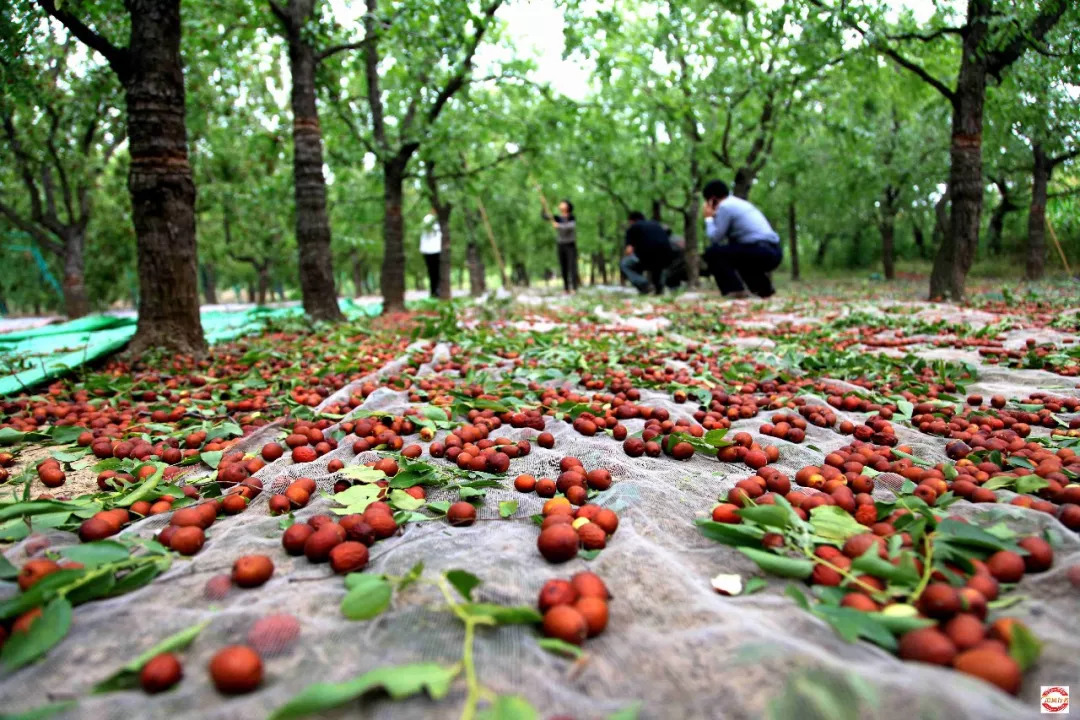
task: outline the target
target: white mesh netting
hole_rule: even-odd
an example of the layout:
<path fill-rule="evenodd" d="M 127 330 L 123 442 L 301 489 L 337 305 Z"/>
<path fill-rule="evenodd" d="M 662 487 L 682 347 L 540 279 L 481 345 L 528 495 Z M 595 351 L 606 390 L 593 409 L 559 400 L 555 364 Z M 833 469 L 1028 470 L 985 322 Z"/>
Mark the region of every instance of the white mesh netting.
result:
<path fill-rule="evenodd" d="M 1080 556 L 1077 538 L 1048 515 L 1013 507 L 993 509 L 1020 529 L 1050 528 L 1061 541 L 1052 571 L 1026 576 L 1018 592 L 1027 600 L 1008 612 L 1022 618 L 1047 645 L 1039 664 L 1026 675 L 1022 696 L 1013 699 L 970 677 L 940 668 L 905 662 L 866 642 L 851 644 L 782 595 L 786 580 L 769 577 L 766 591 L 734 599 L 716 594 L 708 581 L 718 573 L 762 574 L 747 557 L 699 535 L 692 522 L 749 471 L 699 455 L 684 463 L 666 457 L 629 459 L 609 436 L 584 438 L 564 423 L 548 421 L 557 446 L 512 461 L 505 490 L 490 489 L 473 527 L 451 528 L 442 520 L 408 524 L 400 534 L 373 545 L 367 572 L 401 575 L 419 561 L 430 574 L 461 567 L 481 577 L 480 600 L 534 606 L 543 581 L 589 568 L 604 578 L 613 594 L 607 631 L 586 642 L 587 661 L 576 663 L 538 648 L 536 630 L 522 625 L 480 630 L 475 647 L 481 683 L 496 692 L 523 695 L 545 715 L 598 719 L 640 700 L 643 718 L 761 718 L 793 670 L 818 668 L 855 675 L 872 689 L 874 699 L 862 707 L 861 718 L 1019 718 L 1037 714 L 1039 685 L 1066 684 L 1080 675 L 1080 642 L 1075 633 L 1076 593 L 1063 574 Z M 290 478 L 310 476 L 328 493 L 334 481 L 324 470 L 333 457 L 351 464 L 374 458 L 376 453 L 353 455 L 348 437 L 337 450 L 306 466 L 279 459 L 258 473 L 267 488 L 242 514 L 217 520 L 202 551 L 133 594 L 78 606 L 70 635 L 40 662 L 0 680 L 0 711 L 24 710 L 55 699 L 78 698 L 78 707 L 60 716 L 125 720 L 132 718 L 262 718 L 312 682 L 345 680 L 377 667 L 422 661 L 453 663 L 460 659 L 463 629 L 430 586 L 414 585 L 395 596 L 390 609 L 371 621 L 349 622 L 339 612 L 345 585 L 328 567 L 283 553 L 278 518 L 268 516 L 267 499 Z M 617 483 L 596 501 L 619 512 L 620 528 L 597 559 L 549 566 L 536 551 L 537 528 L 528 516 L 539 512 L 544 499 L 514 492 L 511 479 L 521 473 L 555 477 L 558 460 L 567 455 L 579 457 L 587 468 L 609 468 Z M 233 699 L 215 692 L 205 669 L 213 653 L 226 644 L 241 643 L 257 618 L 281 612 L 296 615 L 301 625 L 300 639 L 282 654 L 265 658 L 265 679 L 257 691 Z M 153 697 L 136 691 L 87 696 L 90 687 L 166 636 L 207 618 L 212 622 L 182 655 L 186 677 L 173 691 Z M 422 697 L 396 702 L 376 697 L 348 704 L 326 717 L 437 718 L 457 716 L 465 698 L 465 686 L 459 681 L 441 702 Z M 202 587 L 213 574 L 228 573 L 235 558 L 248 553 L 270 554 L 276 566 L 272 580 L 256 590 L 233 589 L 224 600 L 205 600 Z M 789 475 L 851 439 L 811 425 L 803 445 L 757 436 L 761 416 L 733 424 L 763 442 L 782 446 L 780 468 Z M 1075 393 L 1073 381 L 1040 371 L 1014 371 L 983 366 L 981 381 L 970 389 L 1022 398 L 1036 388 Z M 895 423 L 898 436 L 924 459 L 944 460 L 944 442 Z M 399 413 L 408 406 L 406 393 L 380 389 L 362 407 Z M 668 395 L 642 390 L 642 403 L 669 409 L 673 419 L 693 414 L 694 404 L 674 404 Z M 168 523 L 167 515 L 146 519 L 125 531 L 148 537 Z M 328 512 L 332 502 L 316 495 L 297 520 Z M 499 519 L 498 501 L 514 499 L 521 503 L 513 518 Z M 5 554 L 17 566 L 26 559 L 26 540 Z M 537 431 L 502 428 L 498 434 L 516 439 L 536 437 Z M 243 444 L 258 449 L 275 430 L 266 428 Z M 987 509 L 960 503 L 957 511 L 981 517 Z M 74 541 L 69 534 L 49 534 L 53 547 Z M 971 354 L 936 350 L 932 354 L 976 360 Z M 897 476 L 880 476 L 879 489 L 898 482 Z M 457 499 L 448 492 L 431 491 L 428 499 Z M 347 399 L 351 386 L 326 400 Z M 633 433 L 644 423 L 633 419 L 625 423 Z M 401 368 L 403 359 L 380 371 L 385 374 Z M 837 411 L 842 420 L 866 417 Z"/>

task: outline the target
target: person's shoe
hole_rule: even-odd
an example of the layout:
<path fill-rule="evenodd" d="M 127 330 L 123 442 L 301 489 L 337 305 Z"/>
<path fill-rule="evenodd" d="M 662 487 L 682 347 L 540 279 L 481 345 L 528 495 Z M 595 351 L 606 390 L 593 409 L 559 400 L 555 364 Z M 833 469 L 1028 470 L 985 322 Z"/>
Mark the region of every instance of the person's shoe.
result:
<path fill-rule="evenodd" d="M 750 297 L 750 293 L 745 290 L 741 290 L 728 294 L 724 295 L 725 298 L 739 300 L 746 299 Z"/>

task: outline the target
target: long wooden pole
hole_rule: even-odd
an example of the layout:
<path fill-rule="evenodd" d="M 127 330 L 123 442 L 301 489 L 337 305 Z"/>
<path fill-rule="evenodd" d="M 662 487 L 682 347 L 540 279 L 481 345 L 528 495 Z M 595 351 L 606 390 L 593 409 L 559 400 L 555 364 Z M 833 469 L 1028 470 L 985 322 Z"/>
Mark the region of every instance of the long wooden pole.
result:
<path fill-rule="evenodd" d="M 499 268 L 501 282 L 504 289 L 509 287 L 504 261 L 495 240 L 494 234 L 487 215 L 485 207 L 481 199 L 477 198 L 477 205 L 497 263 Z"/>
<path fill-rule="evenodd" d="M 1048 230 L 1062 261 L 1064 267 L 1070 278 L 1074 275 L 1073 274 L 1062 247 L 1056 235 L 1049 217 L 1046 220 Z"/>

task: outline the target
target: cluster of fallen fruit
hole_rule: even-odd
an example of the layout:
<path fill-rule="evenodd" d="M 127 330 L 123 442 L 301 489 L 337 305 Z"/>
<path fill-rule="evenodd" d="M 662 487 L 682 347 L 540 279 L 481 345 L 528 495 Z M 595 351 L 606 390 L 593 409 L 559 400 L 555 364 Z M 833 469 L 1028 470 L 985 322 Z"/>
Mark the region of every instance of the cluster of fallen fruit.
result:
<path fill-rule="evenodd" d="M 896 397 L 856 396 L 811 379 L 748 381 L 730 393 L 701 387 L 673 390 L 676 403 L 694 397 L 704 403 L 691 420 L 638 404 L 640 393 L 634 387 L 694 386 L 703 372 L 725 373 L 731 367 L 691 348 L 678 357 L 694 371 L 609 370 L 606 375 L 580 377 L 591 395 L 532 386 L 540 408 L 470 409 L 467 425 L 428 446 L 432 458 L 444 457 L 463 471 L 504 474 L 513 458 L 529 453 L 529 443 L 487 438 L 501 423 L 541 430 L 548 415 L 563 416 L 584 437 L 608 433 L 630 457 L 665 455 L 684 461 L 699 451 L 748 466 L 758 474 L 737 483 L 702 532 L 739 546 L 767 571 L 810 580 L 816 603 L 795 592 L 807 609 L 834 624 L 840 632 L 874 641 L 906 658 L 955 666 L 1014 692 L 1019 688 L 1021 660 L 1031 656 L 1034 640 L 1022 625 L 1004 618 L 985 625 L 986 606 L 1005 584 L 1049 566 L 1053 553 L 1040 537 L 1011 540 L 966 528 L 940 514 L 958 495 L 977 502 L 997 502 L 996 488 L 1017 490 L 1013 503 L 1057 514 L 1068 527 L 1080 526 L 1075 479 L 1080 466 L 1073 451 L 1025 441 L 1032 425 L 1058 428 L 1057 412 L 1077 410 L 1075 400 L 1033 395 L 1017 410 L 991 399 L 992 414 L 970 399 L 967 411 L 940 397 L 957 389 L 948 382 L 932 382 L 921 396 L 885 383 L 876 388 L 900 393 Z M 311 462 L 339 446 L 327 418 L 294 423 L 284 442 L 264 445 L 259 458 L 228 451 L 232 443 L 203 430 L 154 443 L 123 437 L 141 426 L 124 417 L 119 426 L 97 425 L 76 440 L 99 458 L 180 461 L 220 452 L 217 481 L 227 494 L 198 502 L 194 488 L 96 512 L 78 528 L 86 542 L 115 535 L 133 517 L 173 511 L 172 521 L 157 539 L 183 555 L 199 551 L 205 531 L 220 514 L 240 513 L 264 488 L 251 475 L 288 454 L 294 462 Z M 403 435 L 435 436 L 409 417 L 346 420 L 336 429 L 356 435 L 353 452 L 379 449 L 401 453 L 370 463 L 384 478 L 369 482 L 378 489 L 363 511 L 339 519 L 319 515 L 285 529 L 284 549 L 347 574 L 364 568 L 370 544 L 397 531 L 394 508 L 385 501 L 399 466 L 423 453 L 421 445 L 404 445 Z M 587 503 L 590 495 L 611 485 L 610 473 L 564 457 L 557 480 L 521 475 L 514 487 L 552 499 L 544 505 L 537 548 L 548 561 L 559 562 L 605 546 L 619 522 L 611 510 Z M 808 426 L 835 427 L 838 419 L 829 406 L 849 412 L 877 413 L 861 424 L 842 421 L 836 429 L 857 441 L 794 475 L 800 490 L 770 466 L 781 454 L 777 446 L 759 446 L 747 432 L 723 438 L 732 420 L 752 418 L 765 409 L 780 410 L 761 433 L 799 443 Z M 545 634 L 573 644 L 604 629 L 607 597 L 582 593 L 575 579 L 546 583 L 540 599 Z M 210 673 L 222 692 L 241 692 L 258 685 L 261 672 L 258 647 L 229 648 L 216 655 Z M 888 420 L 901 416 L 924 433 L 950 436 L 953 462 L 930 467 L 914 458 L 910 447 L 900 446 Z M 271 514 L 286 514 L 305 507 L 315 490 L 314 480 L 302 478 L 276 488 L 269 502 Z M 102 470 L 98 486 L 118 492 L 153 481 L 156 467 L 127 462 L 123 471 Z M 453 395 L 454 382 L 403 379 L 394 386 L 410 388 L 411 401 L 436 403 Z M 896 472 L 912 483 L 888 509 L 870 496 L 878 472 Z M 230 584 L 253 586 L 274 570 L 268 556 L 238 558 Z M 475 505 L 462 499 L 445 510 L 449 524 L 467 526 L 476 521 Z M 56 460 L 40 463 L 37 475 L 63 484 L 63 470 Z M 377 387 L 372 384 L 330 412 L 349 412 Z M 499 391 L 477 387 L 470 397 L 495 403 L 508 398 Z M 64 415 L 34 410 L 25 430 Z M 794 394 L 808 390 L 827 396 L 828 405 L 813 404 Z M 326 393 L 293 393 L 295 401 L 312 406 Z M 641 436 L 630 437 L 622 420 L 644 420 Z M 169 659 L 156 660 L 153 671 L 166 678 L 173 667 Z M 399 488 L 417 500 L 425 498 L 422 484 Z M 534 439 L 542 447 L 554 447 L 554 436 L 543 432 Z M 150 421 L 169 421 L 175 413 L 155 409 Z M 544 600 L 550 587 L 563 590 L 562 601 Z M 164 467 L 161 480 L 176 477 L 182 466 Z M 354 484 L 343 476 L 333 488 L 340 494 Z M 55 571 L 77 571 L 70 563 L 51 561 Z M 335 458 L 326 471 L 341 472 L 345 463 Z"/>

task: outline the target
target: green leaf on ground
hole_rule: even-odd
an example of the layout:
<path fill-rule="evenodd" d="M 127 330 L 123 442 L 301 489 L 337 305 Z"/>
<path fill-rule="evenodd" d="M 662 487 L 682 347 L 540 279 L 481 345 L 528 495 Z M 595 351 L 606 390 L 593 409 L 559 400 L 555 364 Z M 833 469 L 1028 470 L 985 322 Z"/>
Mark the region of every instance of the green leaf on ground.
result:
<path fill-rule="evenodd" d="M 348 591 L 341 602 L 341 610 L 344 616 L 351 620 L 365 620 L 376 616 L 385 610 L 389 605 L 392 593 L 392 589 L 385 576 L 360 573 L 351 573 L 345 577 Z"/>
<path fill-rule="evenodd" d="M 369 671 L 354 679 L 340 683 L 317 683 L 309 686 L 271 714 L 268 720 L 290 720 L 318 714 L 352 701 L 375 689 L 383 689 L 394 701 L 425 692 L 434 700 L 439 700 L 447 694 L 454 679 L 460 672 L 460 665 L 442 666 L 431 663 L 419 663 L 410 665 L 384 667 Z"/>
<path fill-rule="evenodd" d="M 466 571 L 458 569 L 446 571 L 445 576 L 462 597 L 468 600 L 472 600 L 471 592 L 483 582 L 478 577 Z"/>
<path fill-rule="evenodd" d="M 138 675 L 144 665 L 159 654 L 181 650 L 185 648 L 210 624 L 210 619 L 180 631 L 166 638 L 133 660 L 111 676 L 94 687 L 92 693 L 102 693 L 135 688 L 139 685 Z"/>
<path fill-rule="evenodd" d="M 64 597 L 56 597 L 45 606 L 41 616 L 31 624 L 26 632 L 13 632 L 0 650 L 0 663 L 6 671 L 11 671 L 27 665 L 46 653 L 66 636 L 72 622 L 72 606 Z"/>

